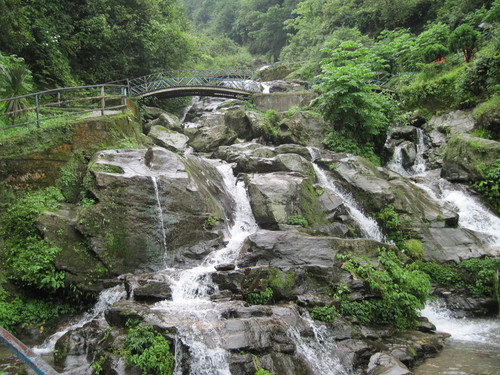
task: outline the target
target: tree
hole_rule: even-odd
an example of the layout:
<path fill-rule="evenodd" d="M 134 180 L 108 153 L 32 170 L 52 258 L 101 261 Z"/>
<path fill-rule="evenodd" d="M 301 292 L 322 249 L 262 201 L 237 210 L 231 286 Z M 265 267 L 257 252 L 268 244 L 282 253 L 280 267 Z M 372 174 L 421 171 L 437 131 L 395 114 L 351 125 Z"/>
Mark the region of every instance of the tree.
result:
<path fill-rule="evenodd" d="M 326 119 L 342 132 L 349 135 L 362 142 L 374 142 L 377 137 L 385 139 L 384 134 L 392 123 L 395 110 L 395 102 L 385 94 L 375 92 L 379 87 L 372 82 L 376 74 L 374 67 L 380 67 L 384 65 L 384 61 L 369 53 L 369 49 L 362 47 L 359 43 L 348 41 L 340 44 L 339 48 L 333 50 L 325 49 L 324 52 L 331 54 L 330 58 L 324 59 L 322 63 L 322 73 L 317 78 L 319 83 L 312 88 L 319 91 L 320 95 L 316 101 L 320 110 Z"/>
<path fill-rule="evenodd" d="M 468 63 L 471 59 L 478 45 L 481 38 L 481 34 L 477 31 L 473 29 L 470 25 L 464 24 L 459 26 L 451 33 L 450 38 L 450 45 L 452 49 L 457 50 L 459 49 L 463 51 L 464 55 L 464 60 Z"/>

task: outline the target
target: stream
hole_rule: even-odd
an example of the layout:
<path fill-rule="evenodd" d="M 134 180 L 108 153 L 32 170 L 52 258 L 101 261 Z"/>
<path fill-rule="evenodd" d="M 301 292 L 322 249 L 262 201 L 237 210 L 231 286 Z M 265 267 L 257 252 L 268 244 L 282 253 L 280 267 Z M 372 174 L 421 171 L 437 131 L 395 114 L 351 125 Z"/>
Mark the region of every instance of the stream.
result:
<path fill-rule="evenodd" d="M 487 319 L 473 318 L 456 318 L 451 311 L 439 302 L 430 302 L 422 312 L 436 327 L 438 332 L 444 332 L 452 335 L 447 340 L 445 347 L 436 357 L 428 359 L 420 366 L 414 370 L 414 375 L 500 375 L 500 317 Z M 392 159 L 386 167 L 408 178 L 419 176 L 417 185 L 433 199 L 441 204 L 446 204 L 453 208 L 459 215 L 458 225 L 463 228 L 470 229 L 483 236 L 486 242 L 493 245 L 500 245 L 500 218 L 495 215 L 475 197 L 471 193 L 465 185 L 451 183 L 443 179 L 433 177 L 431 173 L 427 173 L 423 154 L 425 150 L 425 136 L 422 130 L 418 129 L 419 140 L 416 148 L 417 154 L 414 165 L 407 169 L 402 166 L 401 148 L 396 147 Z"/>

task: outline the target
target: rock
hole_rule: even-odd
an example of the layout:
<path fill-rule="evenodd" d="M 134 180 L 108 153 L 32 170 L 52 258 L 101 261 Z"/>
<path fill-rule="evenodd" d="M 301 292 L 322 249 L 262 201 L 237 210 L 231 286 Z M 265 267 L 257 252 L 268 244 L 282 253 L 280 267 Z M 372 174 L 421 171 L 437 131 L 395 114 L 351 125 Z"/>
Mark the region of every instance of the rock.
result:
<path fill-rule="evenodd" d="M 155 302 L 163 300 L 172 300 L 172 291 L 170 285 L 166 283 L 151 280 L 143 285 L 135 288 L 133 292 L 134 292 L 134 299 L 138 301 Z"/>
<path fill-rule="evenodd" d="M 418 331 L 425 332 L 435 332 L 436 330 L 436 326 L 432 323 L 425 317 L 420 317 L 419 316 L 418 321 L 416 328 Z"/>
<path fill-rule="evenodd" d="M 235 141 L 238 135 L 234 130 L 230 130 L 226 125 L 224 115 L 223 113 L 216 112 L 214 113 L 205 113 L 200 117 L 195 119 L 188 127 L 184 129 L 184 134 L 188 136 L 190 140 L 189 144 L 197 151 L 206 152 L 215 151 L 219 146 L 231 144 Z"/>
<path fill-rule="evenodd" d="M 161 147 L 163 147 L 171 151 L 185 150 L 189 141 L 188 137 L 184 135 L 168 129 L 162 126 L 157 126 L 152 127 L 148 135 L 152 138 L 155 144 Z"/>
<path fill-rule="evenodd" d="M 321 165 L 332 165 L 336 167 L 331 171 L 325 171 L 334 182 L 351 192 L 368 212 L 378 212 L 391 203 L 399 215 L 400 223 L 414 230 L 430 227 L 440 228 L 445 227 L 455 227 L 459 221 L 457 213 L 433 200 L 419 188 L 400 175 L 383 168 L 376 167 L 364 158 L 353 156 L 346 156 L 342 154 L 329 154 L 332 159 L 321 159 Z"/>
<path fill-rule="evenodd" d="M 376 353 L 370 357 L 370 361 L 368 366 L 367 375 L 411 375 L 412 373 L 402 362 L 395 358 L 387 354 L 381 353 Z"/>
<path fill-rule="evenodd" d="M 390 139 L 392 140 L 399 141 L 407 141 L 411 143 L 415 143 L 418 141 L 418 137 L 417 128 L 412 126 L 405 126 L 401 127 L 397 127 L 393 129 L 390 135 Z"/>
<path fill-rule="evenodd" d="M 233 264 L 227 263 L 225 264 L 220 264 L 215 266 L 216 270 L 219 271 L 231 271 L 235 269 L 235 265 Z"/>
<path fill-rule="evenodd" d="M 375 254 L 377 248 L 381 246 L 379 242 L 366 239 L 343 239 L 332 237 L 312 237 L 297 233 L 260 230 L 248 237 L 240 253 L 237 265 L 242 268 L 247 267 L 264 266 L 285 267 L 301 265 L 316 265 L 324 267 L 330 267 L 334 264 L 337 253 L 368 254 L 372 253 Z"/>
<path fill-rule="evenodd" d="M 497 106 L 483 111 L 477 120 L 477 129 L 483 129 L 490 132 L 493 140 L 500 141 L 500 110 Z"/>
<path fill-rule="evenodd" d="M 152 127 L 157 126 L 161 126 L 166 128 L 167 129 L 172 130 L 179 131 L 183 128 L 178 117 L 170 113 L 163 112 L 158 118 L 152 121 L 151 120 L 150 126 Z"/>
<path fill-rule="evenodd" d="M 452 135 L 457 134 L 461 134 L 469 132 L 473 130 L 475 125 L 475 122 L 470 112 L 468 111 L 457 110 L 438 116 L 433 116 L 429 122 L 431 127 L 437 129 L 443 133 Z"/>
<path fill-rule="evenodd" d="M 279 224 L 287 224 L 291 217 L 296 216 L 300 216 L 306 219 L 310 224 L 324 222 L 324 214 L 321 209 L 309 178 L 301 174 L 280 172 L 275 173 L 257 174 L 248 175 L 248 183 L 247 183 L 251 206 L 256 220 L 259 225 L 264 228 L 277 228 Z"/>
<path fill-rule="evenodd" d="M 453 136 L 446 146 L 441 176 L 452 182 L 458 182 L 477 181 L 485 178 L 487 167 L 495 162 L 500 156 L 500 142 L 484 139 L 465 134 Z"/>
<path fill-rule="evenodd" d="M 198 257 L 195 261 L 200 261 L 208 250 L 218 246 L 223 233 L 217 233 L 217 226 L 212 230 L 205 230 L 205 221 L 210 217 L 232 219 L 232 208 L 234 204 L 231 199 L 225 192 L 221 175 L 211 164 L 193 156 L 183 158 L 165 149 L 154 148 L 149 150 L 116 150 L 104 151 L 96 154 L 92 162 L 95 178 L 95 182 L 91 189 L 100 202 L 84 211 L 78 223 L 78 230 L 88 238 L 96 254 L 104 261 L 107 268 L 115 274 L 164 268 L 166 262 L 171 264 L 174 258 L 183 261 L 182 252 L 190 253 L 188 258 Z M 215 224 L 223 225 L 222 219 Z"/>
<path fill-rule="evenodd" d="M 281 64 L 275 64 L 273 65 L 269 65 L 262 68 L 258 70 L 258 75 L 262 81 L 271 81 L 282 80 L 286 78 L 290 74 L 294 71 L 285 65 Z"/>

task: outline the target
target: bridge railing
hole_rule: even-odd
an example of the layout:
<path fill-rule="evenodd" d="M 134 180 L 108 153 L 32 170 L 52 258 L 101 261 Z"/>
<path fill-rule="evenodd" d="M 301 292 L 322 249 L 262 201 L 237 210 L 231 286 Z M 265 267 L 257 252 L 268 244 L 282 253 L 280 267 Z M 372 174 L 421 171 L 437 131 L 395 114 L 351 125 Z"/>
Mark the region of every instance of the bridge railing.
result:
<path fill-rule="evenodd" d="M 8 129 L 36 123 L 39 128 L 44 120 L 45 121 L 64 117 L 95 112 L 102 114 L 109 110 L 121 110 L 126 108 L 127 89 L 125 85 L 111 84 L 102 84 L 100 85 L 95 85 L 53 89 L 17 97 L 4 99 L 0 99 L 0 119 L 1 129 Z"/>
<path fill-rule="evenodd" d="M 251 93 L 261 91 L 260 83 L 253 80 L 253 71 L 246 70 L 230 71 L 232 72 L 217 70 L 179 70 L 175 71 L 168 71 L 155 73 L 127 81 L 130 96 L 140 96 L 152 92 L 170 88 L 191 87 L 216 87 L 233 89 Z"/>

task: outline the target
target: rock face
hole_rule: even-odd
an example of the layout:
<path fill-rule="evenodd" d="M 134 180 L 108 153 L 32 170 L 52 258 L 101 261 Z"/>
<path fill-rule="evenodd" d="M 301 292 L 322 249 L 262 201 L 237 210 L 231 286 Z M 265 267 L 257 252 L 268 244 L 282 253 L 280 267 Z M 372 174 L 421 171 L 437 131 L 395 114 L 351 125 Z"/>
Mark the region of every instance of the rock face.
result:
<path fill-rule="evenodd" d="M 492 165 L 500 156 L 500 142 L 474 137 L 466 134 L 462 134 L 451 138 L 446 146 L 445 151 L 442 171 L 441 175 L 449 181 L 458 182 L 477 181 L 485 178 L 485 174 L 488 166 Z"/>
<path fill-rule="evenodd" d="M 147 150 L 138 150 L 104 151 L 97 154 L 91 163 L 95 181 L 92 191 L 99 203 L 81 212 L 78 229 L 89 239 L 93 250 L 113 273 L 118 274 L 149 269 L 158 269 L 172 263 L 175 257 L 179 262 L 196 262 L 215 247 L 220 246 L 220 236 L 214 230 L 207 230 L 204 224 L 209 217 L 225 220 L 231 219 L 230 208 L 232 204 L 224 194 L 221 176 L 213 165 L 195 157 L 183 158 L 165 149 L 155 148 Z"/>

